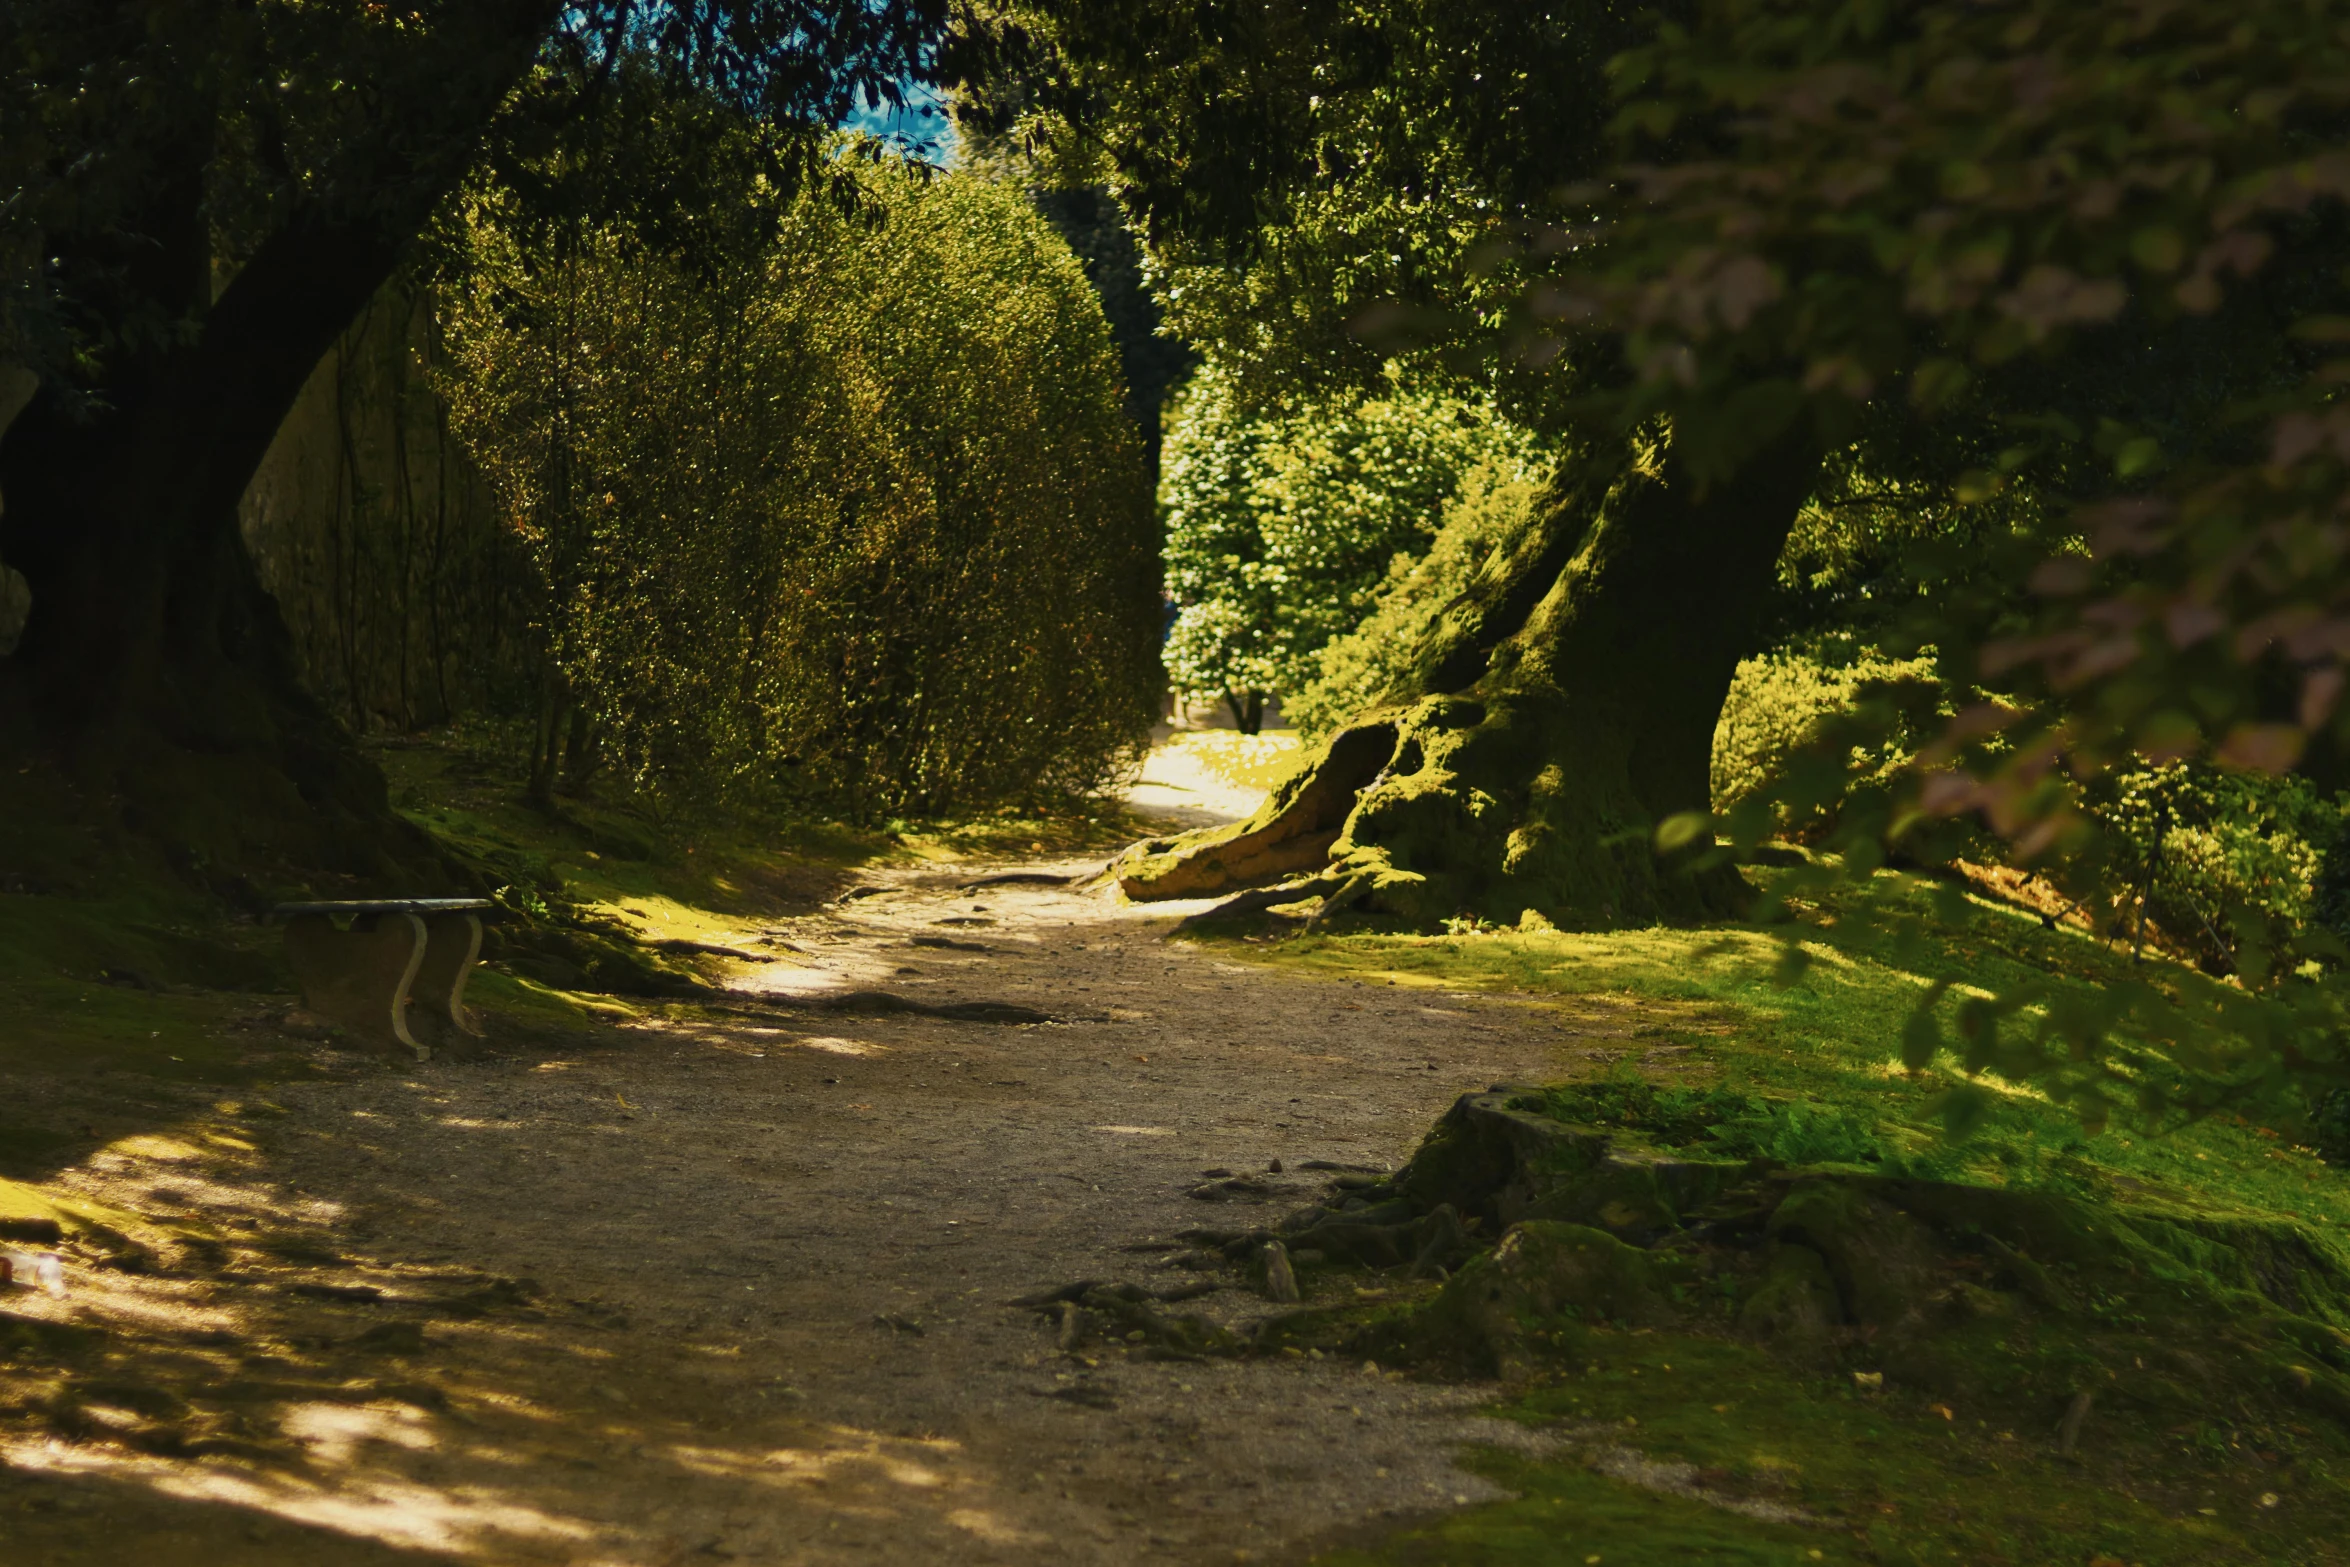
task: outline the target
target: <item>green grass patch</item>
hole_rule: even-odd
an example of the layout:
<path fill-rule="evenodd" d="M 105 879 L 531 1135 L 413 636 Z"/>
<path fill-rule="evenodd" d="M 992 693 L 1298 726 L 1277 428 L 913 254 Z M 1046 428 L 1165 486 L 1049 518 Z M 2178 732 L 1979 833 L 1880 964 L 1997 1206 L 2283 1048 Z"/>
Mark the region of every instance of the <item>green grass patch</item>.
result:
<path fill-rule="evenodd" d="M 1324 1567 L 1579 1563 L 1593 1557 L 1614 1567 L 1670 1567 L 1681 1562 L 1896 1564 L 1901 1567 L 2118 1563 L 2152 1567 L 2344 1560 L 2333 1540 L 2350 1513 L 2334 1471 L 2343 1456 L 2339 1439 L 2282 1425 L 2247 1428 L 2192 1421 L 2173 1432 L 2136 1432 L 2092 1417 L 2078 1455 L 2064 1456 L 2038 1421 L 1950 1416 L 1928 1399 L 1790 1372 L 1756 1347 L 1704 1335 L 1591 1330 L 1584 1341 L 1585 1366 L 1522 1392 L 1498 1411 L 1515 1421 L 1574 1434 L 1578 1455 L 1569 1462 L 1486 1449 L 1469 1466 L 1517 1494 L 1513 1500 L 1472 1508 L 1316 1559 Z M 1657 1490 L 1607 1473 L 1636 1451 Z M 1808 1522 L 1779 1522 L 1732 1510 L 1756 1506 L 1797 1510 Z"/>
<path fill-rule="evenodd" d="M 1476 1462 L 1518 1499 L 1461 1511 L 1322 1558 L 1330 1567 L 1409 1564 L 1768 1562 L 2163 1564 L 2350 1561 L 2350 1444 L 2339 1421 L 2253 1386 L 2158 1416 L 2131 1402 L 2094 1409 L 2074 1455 L 2061 1453 L 2054 1406 L 2025 1374 L 2069 1344 L 2059 1323 L 2028 1339 L 1987 1322 L 1951 1338 L 1948 1352 L 2017 1371 L 2012 1399 L 1986 1370 L 1981 1397 L 1943 1402 L 1916 1390 L 1863 1391 L 1845 1368 L 1804 1370 L 1734 1332 L 1726 1315 L 1715 1330 L 1637 1333 L 1592 1323 L 1528 1385 L 1514 1385 L 1498 1412 L 1575 1438 L 1556 1459 L 1489 1453 Z M 2297 1226 L 2337 1253 L 2350 1233 L 2350 1180 L 2296 1140 L 2290 1115 L 2267 1127 L 2229 1116 L 2159 1126 L 2118 1121 L 2099 1136 L 2027 1087 L 1992 1081 L 1993 1111 L 1964 1142 L 1945 1135 L 1944 1105 L 1963 1075 L 1948 1057 L 1915 1074 L 1899 1065 L 1901 1030 L 1927 986 L 1946 980 L 1960 997 L 2031 979 L 2082 988 L 2130 980 L 2189 1004 L 2217 981 L 1971 897 L 1960 922 L 1934 922 L 1950 892 L 1916 877 L 1880 876 L 1871 918 L 1831 903 L 1798 910 L 1808 966 L 1790 976 L 1777 932 L 1751 927 L 1589 933 L 1475 929 L 1439 936 L 1344 932 L 1222 948 L 1232 956 L 1363 983 L 1532 998 L 1561 1024 L 1562 1061 L 1549 1090 L 1528 1103 L 1565 1122 L 1619 1129 L 1626 1145 L 1669 1157 L 1730 1160 L 2033 1192 L 2194 1225 L 2236 1219 Z M 2093 1322 L 2096 1335 L 2143 1334 L 2149 1358 L 2227 1334 L 2197 1311 L 2192 1322 Z M 1630 1484 L 1593 1463 L 1611 1445 L 1675 1466 L 1682 1494 Z M 1817 1523 L 1771 1523 L 1724 1509 L 1723 1499 L 1798 1506 Z"/>
<path fill-rule="evenodd" d="M 1913 876 L 1883 876 L 1882 911 L 1910 922 L 1849 919 L 1833 908 L 1811 912 L 1801 936 L 1812 961 L 1795 982 L 1785 983 L 1778 937 L 1751 927 L 1576 933 L 1507 930 L 1435 936 L 1338 934 L 1232 947 L 1233 956 L 1373 982 L 1554 997 L 1585 1058 L 1572 1077 L 1631 1077 L 1666 1089 L 1721 1091 L 1705 1125 L 1745 1122 L 1724 1152 L 1771 1153 L 1770 1138 L 1811 1138 L 1819 1148 L 1777 1147 L 1789 1164 L 1829 1157 L 2005 1186 L 2040 1183 L 2205 1211 L 2286 1213 L 2339 1238 L 2350 1238 L 2350 1182 L 2294 1134 L 2227 1115 L 2163 1128 L 2120 1124 L 2092 1138 L 2073 1114 L 2025 1087 L 1984 1078 L 1997 1102 L 1985 1125 L 1956 1146 L 1945 1137 L 1944 1098 L 1961 1077 L 1947 1057 L 1923 1074 L 1899 1065 L 1901 1030 L 1928 985 L 1946 979 L 1963 995 L 2038 977 L 2081 988 L 2129 978 L 2187 998 L 2220 982 L 2165 960 L 2138 964 L 2092 937 L 1972 898 L 1963 925 L 1939 929 L 1923 919 L 1941 890 Z M 1650 1097 L 1640 1114 L 1689 1113 Z"/>

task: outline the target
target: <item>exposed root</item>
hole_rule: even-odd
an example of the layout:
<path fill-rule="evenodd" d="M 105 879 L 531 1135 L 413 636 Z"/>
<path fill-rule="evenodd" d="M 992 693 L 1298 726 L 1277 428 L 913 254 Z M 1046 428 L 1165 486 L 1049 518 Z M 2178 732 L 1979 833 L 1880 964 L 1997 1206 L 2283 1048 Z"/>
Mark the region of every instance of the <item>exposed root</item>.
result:
<path fill-rule="evenodd" d="M 1373 722 L 1339 732 L 1310 763 L 1278 786 L 1257 813 L 1245 822 L 1137 845 L 1111 866 L 1123 893 L 1140 902 L 1213 896 L 1232 890 L 1260 887 L 1326 865 L 1360 793 L 1385 767 L 1394 754 L 1397 734 L 1392 724 Z"/>
<path fill-rule="evenodd" d="M 1342 886 L 1339 878 L 1324 877 L 1243 892 L 1208 910 L 1185 918 L 1176 928 L 1179 933 L 1199 923 L 1217 921 L 1253 914 L 1281 905 L 1325 897 Z"/>

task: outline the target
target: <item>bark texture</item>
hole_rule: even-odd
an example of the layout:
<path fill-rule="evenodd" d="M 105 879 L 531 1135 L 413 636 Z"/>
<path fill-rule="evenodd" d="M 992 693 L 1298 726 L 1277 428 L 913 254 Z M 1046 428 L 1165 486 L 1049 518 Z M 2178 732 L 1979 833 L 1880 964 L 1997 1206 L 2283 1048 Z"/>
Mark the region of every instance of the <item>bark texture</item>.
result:
<path fill-rule="evenodd" d="M 1116 867 L 1122 890 L 1139 900 L 1216 896 L 1310 874 L 1326 887 L 1325 912 L 1349 906 L 1424 923 L 1456 915 L 1517 922 L 1530 910 L 1567 928 L 1727 917 L 1743 907 L 1744 883 L 1729 866 L 1695 871 L 1653 851 L 1654 826 L 1676 812 L 1707 809 L 1711 738 L 1738 661 L 1755 651 L 1760 606 L 1788 531 L 1817 474 L 1818 453 L 1806 438 L 1791 435 L 1766 448 L 1730 479 L 1700 488 L 1664 441 L 1642 440 L 1579 457 L 1565 466 L 1522 533 L 1496 551 L 1471 589 L 1431 618 L 1406 686 L 1338 733 L 1246 823 L 1136 846 Z"/>
<path fill-rule="evenodd" d="M 413 133 L 347 149 L 355 184 L 313 209 L 297 205 L 217 292 L 202 167 L 210 136 L 190 134 L 184 169 L 167 159 L 128 238 L 99 233 L 61 241 L 60 270 L 72 277 L 130 276 L 144 305 L 188 327 L 113 343 L 88 400 L 44 384 L 0 438 L 0 555 L 31 589 L 22 639 L 0 666 L 0 741 L 52 753 L 95 806 L 205 880 L 251 886 L 246 869 L 282 886 L 314 872 L 418 892 L 446 883 L 451 873 L 429 841 L 390 811 L 382 777 L 302 683 L 291 639 L 238 534 L 239 503 L 306 380 L 389 278 L 405 246 L 453 182 L 556 11 L 546 0 L 494 0 L 469 20 L 462 70 L 447 71 L 431 104 L 388 104 L 385 116 Z"/>

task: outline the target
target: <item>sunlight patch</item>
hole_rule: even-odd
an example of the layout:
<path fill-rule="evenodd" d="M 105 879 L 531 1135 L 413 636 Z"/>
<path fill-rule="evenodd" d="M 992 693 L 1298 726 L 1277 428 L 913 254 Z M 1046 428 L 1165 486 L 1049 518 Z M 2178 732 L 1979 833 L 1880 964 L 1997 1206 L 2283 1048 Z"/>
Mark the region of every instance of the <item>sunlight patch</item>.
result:
<path fill-rule="evenodd" d="M 280 1421 L 283 1431 L 310 1449 L 313 1460 L 338 1465 L 346 1462 L 367 1443 L 378 1442 L 414 1450 L 426 1450 L 440 1445 L 423 1412 L 404 1404 L 345 1405 L 314 1403 L 293 1406 Z"/>
<path fill-rule="evenodd" d="M 500 1536 L 585 1542 L 596 1532 L 587 1525 L 476 1491 L 461 1496 L 384 1474 L 335 1474 L 316 1482 L 284 1474 L 265 1474 L 206 1463 L 185 1464 L 148 1456 L 113 1453 L 48 1442 L 0 1443 L 0 1458 L 20 1469 L 58 1474 L 91 1475 L 147 1485 L 159 1493 L 185 1500 L 246 1507 L 290 1521 L 409 1549 L 456 1553 L 491 1545 Z"/>
<path fill-rule="evenodd" d="M 990 1543 L 1006 1545 L 1033 1545 L 1046 1543 L 1050 1537 L 1020 1529 L 992 1513 L 977 1508 L 962 1508 L 950 1512 L 945 1516 L 948 1523 Z"/>
<path fill-rule="evenodd" d="M 161 1161 L 182 1161 L 203 1157 L 203 1150 L 184 1140 L 156 1134 L 141 1134 L 120 1139 L 107 1147 L 106 1153 L 123 1156 Z"/>
<path fill-rule="evenodd" d="M 878 1048 L 863 1042 L 837 1036 L 811 1036 L 798 1041 L 805 1047 L 840 1055 L 863 1056 L 877 1053 Z"/>

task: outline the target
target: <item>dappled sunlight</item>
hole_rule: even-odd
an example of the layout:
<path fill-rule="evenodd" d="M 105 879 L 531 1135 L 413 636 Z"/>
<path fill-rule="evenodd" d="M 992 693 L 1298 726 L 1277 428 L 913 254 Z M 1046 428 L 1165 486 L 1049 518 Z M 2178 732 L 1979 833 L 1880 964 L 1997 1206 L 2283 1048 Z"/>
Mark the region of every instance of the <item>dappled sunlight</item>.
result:
<path fill-rule="evenodd" d="M 587 1543 L 602 1532 L 580 1521 L 553 1516 L 518 1500 L 496 1496 L 480 1488 L 450 1490 L 341 1466 L 330 1455 L 321 1461 L 326 1473 L 301 1474 L 217 1465 L 179 1463 L 145 1456 L 47 1444 L 39 1446 L 0 1446 L 0 1456 L 19 1468 L 62 1475 L 94 1475 L 146 1486 L 173 1498 L 221 1503 L 392 1545 L 472 1555 L 514 1541 Z M 580 1567 L 594 1561 L 621 1562 L 630 1556 L 566 1557 Z"/>
<path fill-rule="evenodd" d="M 927 870 L 794 929 L 792 941 L 828 949 L 826 984 L 941 1000 L 1014 1000 L 1069 1013 L 1070 1021 L 1012 1026 L 664 1003 L 535 1056 L 494 1031 L 490 1054 L 272 1090 L 290 1106 L 232 1103 L 118 1140 L 59 1177 L 76 1195 L 124 1210 L 122 1240 L 73 1238 L 69 1299 L 24 1310 L 90 1336 L 57 1344 L 53 1371 L 11 1380 L 32 1415 L 0 1427 L 10 1472 L 105 1485 L 129 1508 L 194 1507 L 227 1544 L 173 1558 L 172 1567 L 332 1562 L 339 1547 L 478 1562 L 664 1567 L 691 1560 L 984 1562 L 1055 1548 L 1089 1560 L 1166 1559 L 1135 1528 L 1251 1545 L 1350 1516 L 1396 1489 L 1379 1470 L 1400 1464 L 1410 1494 L 1465 1494 L 1441 1440 L 1394 1427 L 1379 1449 L 1300 1458 L 1277 1525 L 1258 1510 L 1266 1454 L 1290 1450 L 1294 1367 L 1193 1369 L 1122 1355 L 1061 1360 L 1048 1330 L 1001 1304 L 1071 1269 L 1149 1279 L 1147 1257 L 1112 1249 L 1155 1227 L 1190 1221 L 1193 1171 L 1267 1156 L 1388 1164 L 1454 1085 L 1382 1069 L 1374 1120 L 1353 1077 L 1373 1049 L 1422 1075 L 1427 1029 L 1459 1035 L 1446 1051 L 1480 1051 L 1498 1015 L 1384 991 L 1374 1031 L 1355 992 L 1297 983 L 1233 1020 L 1254 966 L 1156 941 L 1175 915 L 1077 889 L 965 888 Z M 1398 1385 L 1349 1391 L 1307 1422 L 1353 1432 L 1374 1404 L 1451 1408 L 1452 1394 Z M 246 1520 L 313 1535 L 308 1556 L 241 1557 Z M 1547 1054 L 1545 1025 L 1528 1016 L 1476 1082 Z M 1236 1291 L 1207 1307 L 1251 1310 Z"/>
<path fill-rule="evenodd" d="M 865 1056 L 877 1053 L 881 1047 L 865 1042 L 838 1036 L 807 1036 L 791 1042 L 801 1047 L 831 1054 L 854 1056 Z"/>

